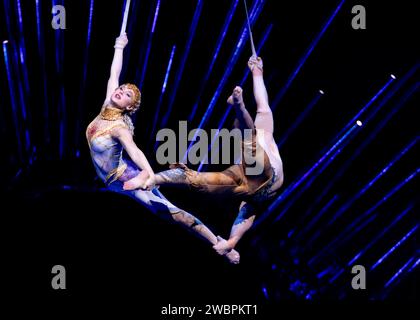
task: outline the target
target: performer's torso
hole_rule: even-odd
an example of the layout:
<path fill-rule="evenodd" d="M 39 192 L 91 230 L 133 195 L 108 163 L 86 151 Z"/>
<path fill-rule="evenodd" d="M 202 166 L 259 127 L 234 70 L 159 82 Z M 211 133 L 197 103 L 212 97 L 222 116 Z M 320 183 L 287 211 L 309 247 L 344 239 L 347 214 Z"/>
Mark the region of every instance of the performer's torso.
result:
<path fill-rule="evenodd" d="M 112 130 L 118 127 L 126 127 L 125 123 L 121 120 L 112 121 L 102 120 L 97 116 L 88 126 L 86 132 L 86 136 L 89 146 L 92 159 L 98 176 L 105 182 L 110 173 L 116 170 L 124 164 L 122 158 L 122 146 L 120 142 L 111 135 Z"/>

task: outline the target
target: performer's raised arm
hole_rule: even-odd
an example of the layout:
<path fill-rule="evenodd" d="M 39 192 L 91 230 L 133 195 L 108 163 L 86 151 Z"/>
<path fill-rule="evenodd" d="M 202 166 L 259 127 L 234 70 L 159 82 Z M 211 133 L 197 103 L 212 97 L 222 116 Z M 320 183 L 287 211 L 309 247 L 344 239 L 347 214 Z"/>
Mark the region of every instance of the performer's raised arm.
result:
<path fill-rule="evenodd" d="M 123 64 L 123 51 L 128 42 L 127 34 L 123 34 L 116 38 L 114 49 L 115 47 L 114 55 L 110 71 L 110 76 L 108 80 L 106 96 L 105 102 L 109 101 L 113 92 L 119 87 L 119 79 Z"/>

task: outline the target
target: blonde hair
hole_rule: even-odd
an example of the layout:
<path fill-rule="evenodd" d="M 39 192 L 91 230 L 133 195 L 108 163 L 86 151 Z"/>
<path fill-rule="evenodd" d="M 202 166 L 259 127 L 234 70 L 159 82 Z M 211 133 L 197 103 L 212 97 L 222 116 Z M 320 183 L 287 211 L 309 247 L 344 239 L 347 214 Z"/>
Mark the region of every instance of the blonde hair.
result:
<path fill-rule="evenodd" d="M 135 84 L 127 83 L 122 85 L 125 87 L 133 91 L 134 92 L 133 105 L 133 110 L 130 110 L 129 114 L 131 115 L 135 113 L 139 108 L 141 103 L 141 93 L 137 86 Z"/>

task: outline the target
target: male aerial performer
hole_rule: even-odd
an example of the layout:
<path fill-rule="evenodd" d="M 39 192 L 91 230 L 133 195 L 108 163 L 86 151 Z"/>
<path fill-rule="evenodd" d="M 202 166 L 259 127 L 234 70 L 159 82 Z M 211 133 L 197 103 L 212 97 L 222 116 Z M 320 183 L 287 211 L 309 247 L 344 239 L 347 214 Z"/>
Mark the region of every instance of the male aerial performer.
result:
<path fill-rule="evenodd" d="M 267 206 L 270 201 L 278 192 L 283 183 L 283 166 L 277 145 L 273 137 L 274 126 L 272 113 L 268 101 L 268 97 L 263 78 L 263 64 L 262 59 L 253 55 L 248 62 L 248 66 L 252 72 L 254 96 L 257 104 L 257 110 L 255 120 L 253 120 L 246 108 L 243 100 L 241 87 L 236 87 L 227 101 L 234 108 L 236 115 L 235 125 L 244 132 L 251 129 L 252 134 L 249 138 L 245 133 L 242 145 L 242 160 L 240 164 L 236 164 L 221 172 L 198 172 L 190 169 L 182 163 L 170 166 L 174 169 L 161 172 L 154 176 L 156 185 L 184 185 L 201 192 L 217 195 L 227 196 L 242 200 L 239 209 L 239 213 L 232 227 L 229 239 L 225 240 L 218 236 L 218 241 L 213 247 L 219 254 L 224 255 L 231 251 L 242 237 L 251 227 L 257 214 L 261 213 Z M 257 155 L 260 149 L 263 153 L 261 157 L 255 157 L 257 162 L 251 165 L 262 168 L 259 173 L 255 174 L 246 160 L 246 156 Z M 124 183 L 124 189 L 133 190 L 143 183 L 141 175 L 139 178 Z"/>

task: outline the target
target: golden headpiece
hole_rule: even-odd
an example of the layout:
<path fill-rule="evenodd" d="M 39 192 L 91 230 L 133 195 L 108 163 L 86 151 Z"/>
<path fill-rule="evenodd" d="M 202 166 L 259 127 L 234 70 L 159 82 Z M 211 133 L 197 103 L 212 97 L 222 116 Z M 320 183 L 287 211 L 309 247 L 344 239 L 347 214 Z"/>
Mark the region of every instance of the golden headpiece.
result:
<path fill-rule="evenodd" d="M 132 90 L 134 93 L 134 104 L 133 104 L 135 108 L 129 113 L 134 113 L 139 108 L 141 101 L 141 93 L 137 86 L 135 84 L 127 83 L 122 86 L 124 86 L 128 89 Z"/>

